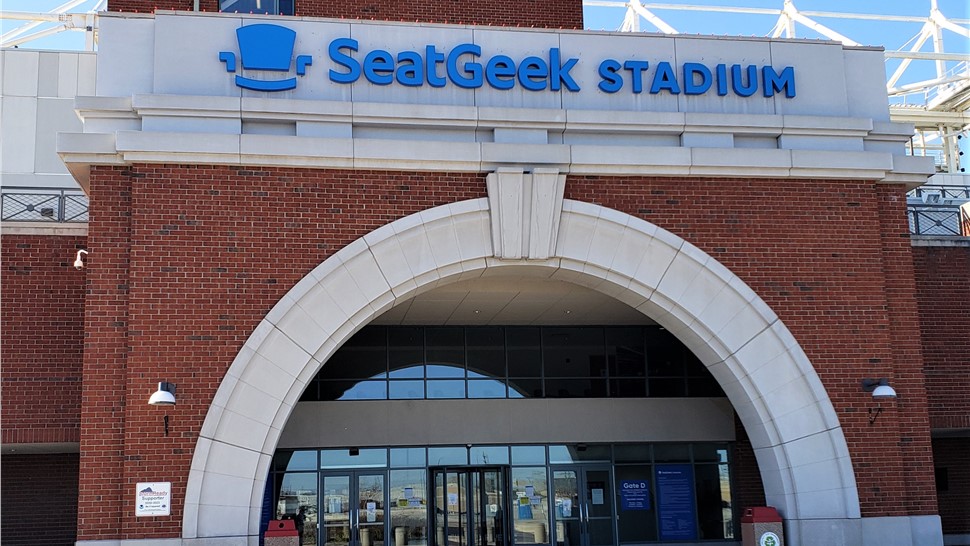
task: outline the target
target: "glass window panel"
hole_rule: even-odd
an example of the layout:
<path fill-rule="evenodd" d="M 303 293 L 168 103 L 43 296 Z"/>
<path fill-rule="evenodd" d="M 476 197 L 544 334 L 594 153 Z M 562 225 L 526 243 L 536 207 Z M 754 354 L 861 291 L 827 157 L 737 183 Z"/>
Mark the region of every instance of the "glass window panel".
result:
<path fill-rule="evenodd" d="M 273 469 L 279 471 L 310 470 L 317 470 L 317 450 L 308 450 L 306 451 L 279 451 L 275 453 L 273 460 Z"/>
<path fill-rule="evenodd" d="M 447 365 L 439 363 L 430 363 L 433 362 L 429 357 L 429 362 L 426 366 L 425 370 L 428 378 L 463 378 L 465 375 L 465 371 L 463 367 L 459 367 L 452 365 Z"/>
<path fill-rule="evenodd" d="M 471 464 L 489 465 L 498 464 L 509 464 L 509 456 L 508 447 L 504 446 L 491 446 L 487 447 L 471 447 L 470 454 Z"/>
<path fill-rule="evenodd" d="M 687 387 L 689 396 L 694 397 L 722 397 L 726 396 L 714 377 L 709 375 L 706 377 L 692 377 L 687 379 Z"/>
<path fill-rule="evenodd" d="M 357 522 L 359 538 L 362 545 L 377 546 L 385 546 L 384 536 L 385 528 L 384 524 L 386 511 L 385 500 L 385 476 L 381 474 L 367 475 L 358 475 L 358 491 L 357 505 L 358 511 Z"/>
<path fill-rule="evenodd" d="M 610 385 L 610 397 L 619 398 L 641 398 L 647 396 L 647 384 L 645 378 L 626 378 L 622 379 L 611 379 L 609 383 Z"/>
<path fill-rule="evenodd" d="M 606 334 L 609 365 L 609 372 L 611 377 L 643 377 L 646 371 L 645 360 L 645 347 L 643 329 L 639 327 L 631 327 L 627 328 L 606 328 Z"/>
<path fill-rule="evenodd" d="M 509 376 L 528 377 L 541 377 L 542 373 L 541 332 L 539 328 L 508 328 L 506 332 L 508 370 Z"/>
<path fill-rule="evenodd" d="M 530 378 L 509 378 L 509 398 L 543 398 L 542 380 Z"/>
<path fill-rule="evenodd" d="M 655 462 L 690 462 L 689 444 L 654 444 L 654 456 Z"/>
<path fill-rule="evenodd" d="M 614 446 L 614 456 L 616 463 L 649 463 L 652 459 L 651 446 L 646 444 L 638 445 L 618 445 Z"/>
<path fill-rule="evenodd" d="M 320 391 L 320 400 L 324 401 L 343 400 L 382 400 L 387 398 L 387 382 L 383 380 L 376 381 L 321 381 L 319 385 Z"/>
<path fill-rule="evenodd" d="M 670 397 L 682 397 L 686 396 L 686 380 L 683 378 L 651 378 L 649 381 L 649 396 L 657 398 Z"/>
<path fill-rule="evenodd" d="M 727 463 L 727 449 L 723 444 L 703 443 L 692 444 L 693 459 L 695 463 L 703 462 L 706 463 Z"/>
<path fill-rule="evenodd" d="M 299 401 L 303 402 L 306 401 L 320 401 L 319 388 L 319 379 L 314 378 L 307 386 L 301 394 Z"/>
<path fill-rule="evenodd" d="M 467 349 L 467 365 L 469 377 L 488 377 L 503 378 L 507 376 L 506 371 L 505 337 L 503 327 L 470 327 L 465 330 Z"/>
<path fill-rule="evenodd" d="M 694 466 L 696 500 L 700 540 L 734 538 L 730 482 L 726 465 L 709 465 L 705 464 Z"/>
<path fill-rule="evenodd" d="M 550 463 L 557 464 L 600 461 L 607 462 L 611 460 L 611 449 L 609 445 L 599 445 L 587 446 L 580 444 L 573 445 L 561 445 L 549 446 L 549 455 Z"/>
<path fill-rule="evenodd" d="M 481 379 L 475 380 L 473 379 L 468 381 L 468 398 L 484 399 L 487 398 L 505 398 L 507 394 L 505 381 L 496 379 Z"/>
<path fill-rule="evenodd" d="M 426 347 L 426 369 L 427 377 L 465 377 L 464 333 L 462 328 L 452 327 L 446 328 L 427 328 L 425 333 Z"/>
<path fill-rule="evenodd" d="M 683 344 L 674 336 L 667 331 L 656 328 L 645 329 L 648 376 L 684 376 L 683 354 L 685 350 Z"/>
<path fill-rule="evenodd" d="M 387 339 L 386 327 L 366 327 L 361 330 L 336 351 L 322 368 L 317 377 L 324 379 L 354 379 L 381 378 L 385 377 L 387 370 Z"/>
<path fill-rule="evenodd" d="M 513 536 L 515 544 L 548 544 L 550 539 L 548 530 L 549 512 L 549 495 L 547 475 L 545 467 L 516 467 L 511 470 L 511 491 L 513 527 Z"/>
<path fill-rule="evenodd" d="M 465 398 L 465 381 L 460 379 L 458 380 L 427 380 L 427 399 L 444 399 Z"/>
<path fill-rule="evenodd" d="M 390 463 L 391 467 L 424 467 L 426 464 L 426 452 L 425 448 L 390 448 Z"/>
<path fill-rule="evenodd" d="M 607 521 L 611 523 L 614 515 L 614 506 L 615 496 L 611 489 L 613 484 L 610 470 L 588 468 L 584 471 L 587 497 L 588 501 L 586 518 L 590 525 L 597 520 L 601 522 Z M 591 528 L 589 531 L 592 544 L 613 544 L 613 533 L 609 531 L 612 525 L 608 527 L 602 527 L 595 532 Z M 593 540 L 598 534 L 599 540 Z"/>
<path fill-rule="evenodd" d="M 571 327 L 567 328 L 544 328 L 542 338 L 543 366 L 545 377 L 606 377 L 606 363 L 604 337 L 604 330 L 600 328 Z"/>
<path fill-rule="evenodd" d="M 607 381 L 605 378 L 599 379 L 551 379 L 547 378 L 545 381 L 545 392 L 547 398 L 605 398 L 607 394 Z"/>
<path fill-rule="evenodd" d="M 391 378 L 424 378 L 424 329 L 417 327 L 397 327 L 388 329 L 388 358 L 389 374 Z"/>
<path fill-rule="evenodd" d="M 683 357 L 684 365 L 687 375 L 692 376 L 705 376 L 709 375 L 709 372 L 696 356 L 685 347 Z"/>
<path fill-rule="evenodd" d="M 352 450 L 345 449 L 331 450 L 321 450 L 321 468 L 327 469 L 369 467 L 383 467 L 387 466 L 387 450 L 383 448 L 377 449 L 358 449 L 356 455 L 351 454 Z"/>
<path fill-rule="evenodd" d="M 220 11 L 228 13 L 251 13 L 281 15 L 293 15 L 293 0 L 220 0 Z"/>
<path fill-rule="evenodd" d="M 546 451 L 544 446 L 512 446 L 511 450 L 512 454 L 512 464 L 546 464 Z"/>
<path fill-rule="evenodd" d="M 583 525 L 580 519 L 581 511 L 579 495 L 579 476 L 575 470 L 553 471 L 553 484 L 556 546 L 572 546 L 582 544 L 583 538 L 582 529 Z"/>
<path fill-rule="evenodd" d="M 439 448 L 429 448 L 428 455 L 428 462 L 429 466 L 455 465 L 468 465 L 468 450 L 464 447 L 441 447 Z"/>
<path fill-rule="evenodd" d="M 388 399 L 425 399 L 424 388 L 424 382 L 419 380 L 391 380 L 388 385 Z"/>
<path fill-rule="evenodd" d="M 390 517 L 392 546 L 398 546 L 427 544 L 428 537 L 427 518 L 427 471 L 423 470 L 392 470 L 389 477 L 390 485 Z"/>
<path fill-rule="evenodd" d="M 298 531 L 301 531 L 303 546 L 316 546 L 317 524 L 318 520 L 317 503 L 318 488 L 317 483 L 318 477 L 316 472 L 309 473 L 287 473 L 278 476 L 279 488 L 276 492 L 277 505 L 275 519 L 296 519 Z"/>
<path fill-rule="evenodd" d="M 322 492 L 324 497 L 322 505 L 323 515 L 321 544 L 327 546 L 348 546 L 350 542 L 351 527 L 350 523 L 351 507 L 352 501 L 350 496 L 351 490 L 349 475 L 323 476 Z"/>
<path fill-rule="evenodd" d="M 652 467 L 648 465 L 625 465 L 615 467 L 615 475 L 616 489 L 620 498 L 617 507 L 619 540 L 620 544 L 633 544 L 658 540 L 656 513 L 656 498 L 652 481 Z M 633 485 L 646 484 L 646 494 L 642 493 L 638 490 L 633 494 L 624 494 L 624 483 Z M 643 448 L 648 446 L 639 446 Z"/>

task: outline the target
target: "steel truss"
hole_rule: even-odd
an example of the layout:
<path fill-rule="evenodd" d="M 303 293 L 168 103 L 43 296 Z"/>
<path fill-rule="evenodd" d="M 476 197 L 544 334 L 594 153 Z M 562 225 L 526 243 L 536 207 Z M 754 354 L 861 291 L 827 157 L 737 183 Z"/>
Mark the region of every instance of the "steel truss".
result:
<path fill-rule="evenodd" d="M 964 47 L 962 52 L 948 53 L 944 51 L 944 36 L 954 35 L 965 42 L 970 41 L 970 20 L 948 18 L 940 11 L 937 0 L 929 0 L 929 12 L 926 17 L 798 10 L 793 0 L 783 0 L 780 9 L 659 3 L 643 3 L 638 0 L 584 0 L 584 7 L 616 8 L 625 10 L 625 14 L 617 30 L 621 32 L 642 32 L 641 22 L 649 23 L 648 31 L 679 35 L 679 31 L 657 13 L 676 12 L 694 12 L 770 16 L 776 17 L 774 25 L 763 34 L 769 37 L 797 38 L 799 26 L 810 30 L 809 37 L 821 37 L 857 47 L 858 42 L 832 28 L 847 20 L 862 20 L 873 24 L 904 23 L 919 27 L 918 32 L 898 50 L 885 52 L 887 64 L 898 62 L 896 69 L 887 79 L 887 90 L 890 100 L 890 114 L 893 121 L 914 124 L 915 132 L 910 148 L 911 154 L 933 156 L 940 172 L 962 173 L 959 140 L 967 137 L 970 129 L 970 57 Z M 914 61 L 934 63 L 935 78 L 911 80 L 917 71 L 913 67 Z M 820 19 L 831 25 L 821 24 Z M 925 51 L 928 43 L 931 51 Z"/>
<path fill-rule="evenodd" d="M 91 4 L 93 0 L 69 0 L 69 1 L 47 12 L 20 12 L 0 11 L 0 19 L 26 21 L 24 24 L 0 35 L 0 47 L 17 47 L 28 42 L 66 31 L 80 31 L 85 32 L 85 45 L 87 50 L 93 51 L 97 42 L 97 34 L 98 22 L 97 13 L 106 9 L 107 0 L 97 0 L 87 11 L 79 13 L 68 13 L 85 4 Z"/>

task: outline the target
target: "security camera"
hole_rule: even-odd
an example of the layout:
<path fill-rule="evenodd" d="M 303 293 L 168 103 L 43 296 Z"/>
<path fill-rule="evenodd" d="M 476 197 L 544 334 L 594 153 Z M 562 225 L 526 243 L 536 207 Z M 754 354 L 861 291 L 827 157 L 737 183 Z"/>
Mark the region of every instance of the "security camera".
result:
<path fill-rule="evenodd" d="M 76 258 L 73 265 L 78 271 L 84 268 L 85 264 L 82 258 L 82 254 L 88 254 L 88 251 L 84 250 L 85 249 L 81 249 L 77 251 Z"/>

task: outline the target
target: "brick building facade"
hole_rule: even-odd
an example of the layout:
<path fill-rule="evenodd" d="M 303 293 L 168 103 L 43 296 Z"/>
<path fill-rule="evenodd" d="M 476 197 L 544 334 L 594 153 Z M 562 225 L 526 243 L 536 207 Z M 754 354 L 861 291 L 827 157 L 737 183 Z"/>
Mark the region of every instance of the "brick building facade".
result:
<path fill-rule="evenodd" d="M 271 95 L 234 89 L 216 55 L 145 59 L 138 56 L 191 26 L 227 36 L 238 16 L 161 13 L 155 17 L 105 17 L 97 97 L 77 100 L 86 132 L 63 137 L 58 149 L 91 198 L 87 236 L 3 234 L 4 444 L 76 444 L 79 455 L 4 456 L 4 474 L 21 484 L 77 480 L 76 539 L 79 544 L 251 543 L 260 532 L 266 477 L 275 453 L 289 448 L 359 448 L 360 443 L 305 444 L 300 432 L 314 403 L 300 402 L 304 386 L 359 328 L 450 284 L 495 276 L 512 285 L 534 277 L 583 286 L 630 307 L 676 335 L 707 367 L 735 408 L 724 437 L 731 437 L 734 528 L 743 507 L 767 503 L 781 507 L 790 544 L 938 544 L 943 534 L 966 534 L 967 475 L 960 468 L 968 412 L 958 380 L 970 354 L 965 313 L 968 247 L 912 246 L 905 214 L 905 191 L 925 177 L 925 166 L 901 156 L 906 130 L 894 128 L 865 95 L 883 84 L 852 79 L 872 67 L 870 51 L 837 48 L 847 89 L 840 114 L 801 79 L 802 107 L 772 100 L 707 114 L 718 102 L 661 104 L 658 112 L 626 112 L 625 108 L 538 106 L 527 91 L 505 107 L 494 92 L 465 99 L 396 98 L 358 85 L 343 101 L 291 94 L 275 105 Z M 296 14 L 304 16 L 581 29 L 581 4 L 441 4 L 296 3 Z M 708 47 L 776 47 L 796 69 L 833 53 L 831 45 L 697 40 L 676 45 L 689 52 Z M 137 517 L 133 504 L 136 483 L 171 482 L 171 515 Z M 30 521 L 30 510 L 9 507 L 9 479 L 4 482 L 4 541 L 23 532 L 8 520 Z M 899 398 L 878 402 L 859 388 L 862 378 L 888 378 Z M 167 408 L 145 403 L 159 380 L 176 383 L 178 404 Z M 199 82 L 158 80 L 168 69 L 192 70 L 195 62 L 215 65 Z M 522 31 L 490 42 L 544 40 L 584 40 L 583 35 Z M 411 27 L 357 24 L 364 34 L 407 35 Z M 473 444 L 490 435 L 471 430 L 434 445 Z M 149 11 L 145 2 L 111 2 L 116 12 Z M 665 443 L 686 440 L 669 431 L 636 441 Z M 668 410 L 636 406 L 646 421 L 668 416 Z M 80 273 L 70 265 L 79 247 L 90 252 Z M 611 38 L 593 37 L 585 54 L 597 54 Z M 557 443 L 513 434 L 506 444 Z M 153 9 L 189 9 L 191 2 L 155 3 Z M 630 442 L 621 430 L 599 442 Z M 121 78 L 113 63 L 139 67 Z M 615 141 L 621 131 L 637 145 Z M 363 446 L 409 445 L 396 440 Z M 287 18 L 257 20 L 285 26 Z M 69 501 L 58 513 L 69 521 Z"/>

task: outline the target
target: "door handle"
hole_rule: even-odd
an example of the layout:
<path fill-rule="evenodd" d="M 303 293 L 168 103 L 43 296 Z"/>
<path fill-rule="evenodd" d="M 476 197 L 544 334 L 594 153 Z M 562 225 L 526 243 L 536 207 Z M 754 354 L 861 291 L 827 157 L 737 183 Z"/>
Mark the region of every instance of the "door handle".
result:
<path fill-rule="evenodd" d="M 352 539 L 355 544 L 360 544 L 360 535 L 359 516 L 360 508 L 351 510 L 353 514 L 352 523 L 353 528 L 352 531 Z"/>

